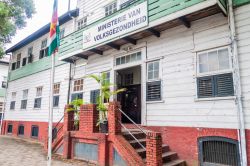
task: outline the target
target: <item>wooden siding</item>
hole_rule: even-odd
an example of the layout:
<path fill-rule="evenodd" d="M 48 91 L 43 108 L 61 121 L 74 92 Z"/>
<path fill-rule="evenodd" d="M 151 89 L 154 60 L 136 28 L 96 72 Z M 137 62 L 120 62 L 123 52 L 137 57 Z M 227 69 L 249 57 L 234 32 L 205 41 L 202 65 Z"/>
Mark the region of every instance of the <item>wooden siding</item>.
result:
<path fill-rule="evenodd" d="M 250 18 L 250 4 L 248 5 L 242 6 L 238 8 L 236 8 L 235 13 L 236 29 L 238 42 L 239 54 L 240 72 L 241 76 L 242 92 L 243 90 L 242 96 L 243 94 L 243 105 L 245 113 L 246 127 L 250 129 L 250 55 Z"/>
<path fill-rule="evenodd" d="M 50 79 L 50 70 L 46 70 L 41 72 L 12 81 L 9 83 L 9 87 L 7 93 L 7 98 L 6 109 L 5 120 L 28 121 L 33 121 L 46 122 L 48 121 L 49 101 L 50 83 L 49 85 Z M 63 115 L 64 111 L 64 107 L 67 101 L 68 84 L 69 70 L 69 64 L 65 64 L 60 66 L 56 67 L 55 74 L 55 83 L 60 83 L 60 96 L 59 107 L 54 109 L 53 121 L 58 122 Z M 38 86 L 43 86 L 42 97 L 42 103 L 40 109 L 34 109 L 34 100 L 36 96 L 36 87 L 40 87 Z M 28 89 L 28 95 L 27 110 L 21 110 L 21 102 L 24 89 Z M 9 110 L 10 106 L 11 98 L 11 92 L 17 92 L 15 110 Z"/>

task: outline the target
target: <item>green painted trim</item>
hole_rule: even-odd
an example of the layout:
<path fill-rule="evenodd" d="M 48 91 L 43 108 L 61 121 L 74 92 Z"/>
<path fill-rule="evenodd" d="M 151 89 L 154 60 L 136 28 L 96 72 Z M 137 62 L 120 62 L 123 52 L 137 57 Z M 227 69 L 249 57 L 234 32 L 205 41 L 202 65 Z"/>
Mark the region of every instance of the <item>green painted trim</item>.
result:
<path fill-rule="evenodd" d="M 51 68 L 51 57 L 46 57 L 44 58 L 39 60 L 32 63 L 28 64 L 25 66 L 10 72 L 9 77 L 9 81 L 13 81 L 21 78 L 35 74 L 49 69 Z M 58 61 L 58 57 L 57 55 L 55 59 L 56 64 L 54 65 L 59 66 L 65 64 L 67 64 L 66 63 L 62 61 Z"/>
<path fill-rule="evenodd" d="M 0 92 L 0 97 L 5 97 L 6 91 L 6 89 L 2 89 L 1 87 Z"/>
<path fill-rule="evenodd" d="M 242 5 L 250 4 L 250 0 L 233 0 L 233 3 L 235 7 L 244 6 Z"/>

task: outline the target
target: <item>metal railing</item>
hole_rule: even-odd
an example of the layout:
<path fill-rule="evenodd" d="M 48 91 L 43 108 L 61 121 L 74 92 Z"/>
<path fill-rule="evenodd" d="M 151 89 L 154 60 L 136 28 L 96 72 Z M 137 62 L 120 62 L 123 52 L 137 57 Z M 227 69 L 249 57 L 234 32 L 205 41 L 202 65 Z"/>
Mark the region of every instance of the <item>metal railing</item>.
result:
<path fill-rule="evenodd" d="M 52 141 L 53 143 L 55 139 L 56 139 L 59 132 L 60 131 L 62 130 L 63 126 L 62 124 L 59 128 L 58 130 L 57 128 L 61 122 L 64 118 L 64 114 L 61 118 L 53 128 L 52 131 Z"/>
<path fill-rule="evenodd" d="M 118 109 L 131 123 L 132 121 L 132 124 L 136 126 L 136 128 L 140 130 L 140 131 L 146 135 L 147 135 L 147 132 L 144 130 L 137 124 L 125 113 L 120 109 Z M 146 150 L 146 147 L 143 145 L 141 143 L 133 134 L 134 133 L 130 133 L 132 132 L 127 128 L 125 127 L 127 126 L 123 125 L 121 121 L 118 121 L 121 125 L 134 139 L 135 140 L 136 140 L 139 145 L 145 150 Z"/>

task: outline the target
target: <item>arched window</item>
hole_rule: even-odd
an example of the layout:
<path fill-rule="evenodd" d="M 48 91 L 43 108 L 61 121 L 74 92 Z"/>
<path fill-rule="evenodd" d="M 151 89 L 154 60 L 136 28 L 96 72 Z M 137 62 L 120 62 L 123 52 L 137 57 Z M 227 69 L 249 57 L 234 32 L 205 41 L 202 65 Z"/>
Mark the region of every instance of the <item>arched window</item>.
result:
<path fill-rule="evenodd" d="M 203 166 L 220 164 L 221 165 L 240 166 L 239 158 L 239 154 L 238 141 L 236 140 L 231 139 L 223 137 L 203 137 L 198 139 L 199 147 L 199 155 L 200 165 Z"/>

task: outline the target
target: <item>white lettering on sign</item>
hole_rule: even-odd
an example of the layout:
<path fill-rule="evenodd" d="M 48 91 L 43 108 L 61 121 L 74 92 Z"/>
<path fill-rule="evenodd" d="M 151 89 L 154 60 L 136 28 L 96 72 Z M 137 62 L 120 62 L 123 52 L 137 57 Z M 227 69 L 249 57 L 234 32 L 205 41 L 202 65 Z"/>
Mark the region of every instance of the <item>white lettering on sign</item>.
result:
<path fill-rule="evenodd" d="M 148 25 L 148 16 L 147 5 L 147 1 L 145 1 L 145 2 L 131 8 L 97 25 L 88 29 L 83 32 L 83 49 L 86 49 L 90 47 L 95 46 L 106 41 L 116 38 L 118 38 L 122 35 L 133 32 L 134 31 L 140 28 L 144 27 Z"/>

